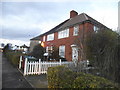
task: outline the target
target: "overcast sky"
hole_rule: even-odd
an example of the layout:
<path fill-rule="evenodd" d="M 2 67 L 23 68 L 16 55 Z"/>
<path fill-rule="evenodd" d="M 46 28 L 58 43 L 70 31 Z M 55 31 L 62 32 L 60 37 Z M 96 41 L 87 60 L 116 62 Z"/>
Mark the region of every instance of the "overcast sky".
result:
<path fill-rule="evenodd" d="M 0 36 L 0 42 L 7 43 L 11 43 L 15 45 L 21 45 L 25 44 L 29 46 L 30 40 L 30 39 L 47 31 L 51 29 L 60 23 L 69 18 L 69 12 L 72 10 L 74 10 L 78 12 L 79 14 L 84 12 L 85 13 L 102 23 L 108 27 L 114 30 L 117 30 L 118 24 L 118 1 L 120 0 L 53 0 L 52 2 L 49 0 L 45 1 L 47 2 L 42 1 L 38 2 L 32 2 L 34 1 L 28 2 L 7 2 L 9 1 L 0 2 L 0 6 L 1 10 L 0 15 L 0 26 L 2 26 L 1 30 L 0 31 L 1 35 Z"/>

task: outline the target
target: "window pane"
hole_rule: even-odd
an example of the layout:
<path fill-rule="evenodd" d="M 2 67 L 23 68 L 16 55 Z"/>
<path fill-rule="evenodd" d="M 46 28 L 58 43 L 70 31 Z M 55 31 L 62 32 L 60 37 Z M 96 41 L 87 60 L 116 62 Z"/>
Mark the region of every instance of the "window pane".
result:
<path fill-rule="evenodd" d="M 97 31 L 100 29 L 96 26 L 94 26 L 94 31 L 98 32 Z"/>
<path fill-rule="evenodd" d="M 48 52 L 48 45 L 46 48 L 46 52 Z"/>
<path fill-rule="evenodd" d="M 45 35 L 43 38 L 43 43 L 45 40 Z"/>
<path fill-rule="evenodd" d="M 52 40 L 54 40 L 54 34 L 51 34 L 47 36 L 47 41 Z"/>
<path fill-rule="evenodd" d="M 74 36 L 78 35 L 79 30 L 79 26 L 74 26 L 74 30 L 73 34 Z"/>
<path fill-rule="evenodd" d="M 69 37 L 69 29 L 65 29 L 65 30 L 58 32 L 58 38 L 62 38 Z"/>
<path fill-rule="evenodd" d="M 59 49 L 59 55 L 64 58 L 65 56 L 65 46 L 63 45 L 64 46 L 60 46 Z"/>

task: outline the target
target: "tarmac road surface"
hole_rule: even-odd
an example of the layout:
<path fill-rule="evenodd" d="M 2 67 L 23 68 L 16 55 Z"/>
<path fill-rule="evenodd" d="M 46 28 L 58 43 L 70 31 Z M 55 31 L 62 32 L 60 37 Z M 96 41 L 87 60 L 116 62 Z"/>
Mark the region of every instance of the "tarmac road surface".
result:
<path fill-rule="evenodd" d="M 2 87 L 3 89 L 6 88 L 33 88 L 24 77 L 17 69 L 17 68 L 12 65 L 9 60 L 7 60 L 4 56 L 3 58 L 2 55 L 2 53 L 0 53 L 0 55 L 2 58 L 2 59 L 2 61 L 1 60 L 0 63 L 0 67 L 1 65 L 1 63 L 2 62 Z M 1 81 L 1 77 L 0 79 Z M 0 69 L 1 71 L 1 68 Z"/>

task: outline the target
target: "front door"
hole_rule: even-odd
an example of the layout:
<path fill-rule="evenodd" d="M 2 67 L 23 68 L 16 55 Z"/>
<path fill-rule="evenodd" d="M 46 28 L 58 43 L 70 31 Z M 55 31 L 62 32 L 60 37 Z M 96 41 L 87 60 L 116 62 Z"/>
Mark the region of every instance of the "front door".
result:
<path fill-rule="evenodd" d="M 76 47 L 72 47 L 72 61 L 76 62 L 77 60 L 78 62 L 78 48 Z"/>

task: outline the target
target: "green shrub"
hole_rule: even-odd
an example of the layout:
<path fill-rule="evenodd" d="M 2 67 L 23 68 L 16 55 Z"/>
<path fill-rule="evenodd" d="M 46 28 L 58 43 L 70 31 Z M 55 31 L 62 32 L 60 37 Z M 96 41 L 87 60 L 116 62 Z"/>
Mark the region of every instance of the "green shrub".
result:
<path fill-rule="evenodd" d="M 106 79 L 98 76 L 90 75 L 92 74 L 79 73 L 77 78 L 74 80 L 73 87 L 76 88 L 112 88 L 116 86 L 113 84 L 113 83 Z"/>
<path fill-rule="evenodd" d="M 10 61 L 13 65 L 18 66 L 20 58 L 20 56 L 23 54 L 19 52 L 15 52 L 11 51 L 12 52 L 7 52 L 6 55 L 7 59 L 10 60 Z"/>
<path fill-rule="evenodd" d="M 71 88 L 73 80 L 74 80 L 74 76 L 75 77 L 73 72 L 67 68 L 63 66 L 58 66 L 56 67 L 50 67 L 48 70 L 48 75 L 47 73 L 48 81 L 48 88 Z"/>
<path fill-rule="evenodd" d="M 48 70 L 48 75 L 47 73 L 48 81 L 48 88 L 112 88 L 116 87 L 113 83 L 106 79 L 98 76 L 90 75 L 92 74 L 87 74 L 80 72 L 79 73 L 75 72 L 72 71 L 64 66 L 59 66 L 55 67 L 50 67 Z"/>

